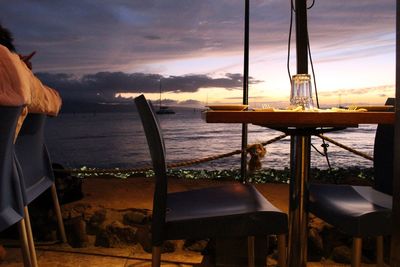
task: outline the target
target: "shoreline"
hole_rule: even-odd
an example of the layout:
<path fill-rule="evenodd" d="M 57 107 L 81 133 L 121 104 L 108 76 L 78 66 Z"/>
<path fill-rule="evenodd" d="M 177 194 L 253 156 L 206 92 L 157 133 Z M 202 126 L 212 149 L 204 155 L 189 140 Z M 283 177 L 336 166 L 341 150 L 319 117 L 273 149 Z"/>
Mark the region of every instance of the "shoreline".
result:
<path fill-rule="evenodd" d="M 374 181 L 373 168 L 348 167 L 344 168 L 336 168 L 328 169 L 310 168 L 310 180 L 325 183 L 337 183 L 359 185 L 373 185 Z M 85 167 L 81 168 L 79 173 L 68 172 L 68 169 L 64 169 L 60 168 L 61 165 L 53 166 L 55 172 L 55 176 L 59 175 L 63 176 L 68 175 L 79 178 L 109 178 L 130 179 L 140 177 L 152 177 L 154 174 L 152 170 L 131 171 L 117 168 L 110 168 L 108 173 L 103 169 L 89 168 Z M 168 170 L 168 176 L 180 179 L 196 180 L 200 179 L 222 181 L 237 180 L 241 181 L 240 173 L 240 169 L 209 170 L 185 169 L 176 168 Z M 280 169 L 265 168 L 248 175 L 248 181 L 255 183 L 289 183 L 290 171 L 288 168 Z"/>

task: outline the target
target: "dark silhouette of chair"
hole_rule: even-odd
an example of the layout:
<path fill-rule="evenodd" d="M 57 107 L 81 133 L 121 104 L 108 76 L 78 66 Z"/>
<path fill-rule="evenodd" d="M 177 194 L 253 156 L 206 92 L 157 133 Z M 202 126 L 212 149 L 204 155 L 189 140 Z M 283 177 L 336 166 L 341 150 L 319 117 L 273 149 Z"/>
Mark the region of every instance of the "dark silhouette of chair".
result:
<path fill-rule="evenodd" d="M 393 143 L 394 129 L 393 125 L 378 125 L 376 132 L 374 148 L 374 172 L 375 184 L 374 188 L 367 186 L 336 185 L 328 184 L 320 184 L 312 183 L 309 188 L 310 198 L 309 207 L 309 211 L 340 230 L 345 233 L 353 236 L 352 266 L 361 266 L 362 237 L 377 237 L 377 262 L 378 266 L 383 266 L 383 236 L 391 234 L 392 222 L 392 196 L 393 158 Z M 394 104 L 394 99 L 388 99 L 387 104 Z"/>
<path fill-rule="evenodd" d="M 191 238 L 245 237 L 260 236 L 265 236 L 277 233 L 279 242 L 280 267 L 285 265 L 285 235 L 287 231 L 287 215 L 276 208 L 263 197 L 252 185 L 237 183 L 222 186 L 172 193 L 168 193 L 168 181 L 166 171 L 165 148 L 161 130 L 152 108 L 143 95 L 134 99 L 141 118 L 148 144 L 154 169 L 156 182 L 153 202 L 152 237 L 152 266 L 160 266 L 161 256 L 161 246 L 164 240 L 173 240 Z M 254 265 L 254 252 L 249 252 L 249 266 Z"/>
<path fill-rule="evenodd" d="M 15 147 L 16 156 L 21 169 L 22 185 L 25 207 L 23 207 L 28 218 L 29 214 L 27 207 L 31 202 L 43 193 L 50 188 L 51 190 L 55 212 L 57 218 L 60 236 L 62 241 L 66 243 L 67 241 L 63 224 L 60 206 L 58 200 L 55 184 L 55 180 L 48 152 L 44 140 L 44 132 L 45 122 L 47 115 L 45 114 L 28 114 L 22 126 L 19 134 L 16 140 Z M 32 233 L 28 230 L 28 236 L 29 240 L 33 240 Z M 35 253 L 33 249 L 30 254 Z M 28 220 L 26 224 L 30 224 Z"/>
<path fill-rule="evenodd" d="M 24 218 L 23 201 L 22 193 L 16 163 L 14 159 L 14 138 L 17 121 L 21 113 L 22 109 L 21 107 L 8 107 L 0 106 L 0 119 L 1 123 L 0 132 L 0 232 L 17 223 L 20 235 L 22 253 L 24 260 L 24 266 L 30 266 L 31 264 L 29 249 Z"/>

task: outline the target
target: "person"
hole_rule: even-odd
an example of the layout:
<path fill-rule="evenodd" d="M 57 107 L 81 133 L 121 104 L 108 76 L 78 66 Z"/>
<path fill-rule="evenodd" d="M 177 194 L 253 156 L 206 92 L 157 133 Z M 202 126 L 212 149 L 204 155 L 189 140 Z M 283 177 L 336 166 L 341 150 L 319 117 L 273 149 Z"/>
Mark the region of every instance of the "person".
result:
<path fill-rule="evenodd" d="M 7 106 L 23 106 L 23 110 L 18 122 L 15 137 L 17 136 L 22 124 L 28 113 L 43 113 L 52 116 L 57 116 L 61 108 L 62 102 L 60 95 L 57 91 L 43 84 L 31 71 L 32 67 L 30 60 L 35 53 L 34 52 L 27 56 L 23 56 L 17 53 L 16 49 L 13 42 L 14 41 L 11 32 L 0 24 L 0 105 Z"/>

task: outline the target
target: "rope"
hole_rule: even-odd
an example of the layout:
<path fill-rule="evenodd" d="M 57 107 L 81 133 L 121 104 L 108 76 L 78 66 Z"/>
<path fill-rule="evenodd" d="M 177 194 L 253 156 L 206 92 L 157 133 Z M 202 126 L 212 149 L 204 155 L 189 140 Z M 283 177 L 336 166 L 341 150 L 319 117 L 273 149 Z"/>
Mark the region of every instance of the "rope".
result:
<path fill-rule="evenodd" d="M 362 157 L 369 160 L 373 160 L 373 157 L 364 153 L 358 151 L 349 147 L 339 143 L 330 138 L 325 136 L 321 134 L 318 134 L 318 136 L 322 139 L 334 144 L 337 146 L 338 146 L 353 153 Z"/>
<path fill-rule="evenodd" d="M 149 166 L 144 166 L 146 167 L 137 168 L 117 169 L 119 168 L 109 169 L 89 169 L 85 170 L 79 169 L 54 169 L 54 171 L 65 173 L 80 173 L 84 174 L 97 173 L 119 173 L 117 174 L 136 172 L 145 172 L 153 168 Z M 167 164 L 167 168 L 173 168 L 193 165 L 202 163 L 231 156 L 241 153 L 241 150 L 235 150 L 230 152 L 212 156 L 181 162 Z M 264 146 L 280 140 L 286 137 L 288 134 L 283 134 L 262 143 L 260 143 Z"/>
<path fill-rule="evenodd" d="M 107 168 L 102 169 L 98 168 L 94 169 L 54 169 L 54 171 L 65 173 L 79 173 L 83 174 L 100 173 L 107 173 L 111 174 L 115 173 L 120 174 L 136 172 L 145 172 L 152 169 L 151 165 L 138 168 L 127 168 L 121 169 L 115 168 L 111 169 Z M 241 153 L 241 150 L 235 150 L 230 152 L 212 156 L 180 162 L 167 164 L 167 168 L 174 168 L 188 166 L 202 163 L 231 156 Z M 344 145 L 337 142 L 332 139 L 321 134 L 318 134 L 318 137 L 346 150 L 347 150 L 368 160 L 373 160 L 373 157 Z M 260 144 L 264 146 L 280 140 L 286 137 L 288 134 L 283 134 L 264 142 Z M 326 154 L 328 148 L 324 147 L 324 151 Z"/>

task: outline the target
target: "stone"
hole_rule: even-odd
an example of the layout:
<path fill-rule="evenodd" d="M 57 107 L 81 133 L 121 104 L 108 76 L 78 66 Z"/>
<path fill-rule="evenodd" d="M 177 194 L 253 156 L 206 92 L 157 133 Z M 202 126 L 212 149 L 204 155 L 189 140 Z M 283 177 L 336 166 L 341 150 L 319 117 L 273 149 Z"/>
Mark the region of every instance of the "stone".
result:
<path fill-rule="evenodd" d="M 76 248 L 87 247 L 89 244 L 89 240 L 88 236 L 86 232 L 86 223 L 82 218 L 78 217 L 68 220 L 64 221 L 65 228 L 68 241 L 68 242 L 71 246 Z"/>
<path fill-rule="evenodd" d="M 138 211 L 129 211 L 123 215 L 123 223 L 127 225 L 144 224 L 148 222 L 149 220 L 148 216 L 146 213 Z"/>
<path fill-rule="evenodd" d="M 99 209 L 91 216 L 87 224 L 87 230 L 88 234 L 94 234 L 94 235 L 99 231 L 106 219 L 107 215 L 107 209 Z"/>
<path fill-rule="evenodd" d="M 308 261 L 320 261 L 323 255 L 323 251 L 324 247 L 323 244 L 323 240 L 316 228 L 311 228 L 309 229 L 308 242 Z"/>
<path fill-rule="evenodd" d="M 348 246 L 342 245 L 341 246 L 335 247 L 332 252 L 332 254 L 331 256 L 334 261 L 338 263 L 343 263 L 347 264 L 351 262 L 351 257 L 352 253 L 350 248 Z"/>
<path fill-rule="evenodd" d="M 164 241 L 162 247 L 161 252 L 164 253 L 171 253 L 175 252 L 175 251 L 177 247 L 176 243 L 172 241 L 168 240 L 166 241 Z"/>
<path fill-rule="evenodd" d="M 150 227 L 144 226 L 146 227 L 138 227 L 137 232 L 136 234 L 138 243 L 139 243 L 146 252 L 151 253 L 152 249 L 151 240 Z"/>
<path fill-rule="evenodd" d="M 77 217 L 86 218 L 91 217 L 94 213 L 94 211 L 90 211 L 93 209 L 92 205 L 85 203 L 77 203 L 77 204 L 66 207 L 63 207 L 62 212 L 62 216 L 64 220 L 66 220 Z"/>
<path fill-rule="evenodd" d="M 64 204 L 68 203 L 82 199 L 84 195 L 82 188 L 83 179 L 72 175 L 68 173 L 63 171 L 64 167 L 60 164 L 54 162 L 52 165 L 54 172 L 56 188 L 57 188 L 57 193 L 60 204 Z"/>
<path fill-rule="evenodd" d="M 5 260 L 6 255 L 6 251 L 2 245 L 0 245 L 0 263 Z"/>
<path fill-rule="evenodd" d="M 186 250 L 197 252 L 202 252 L 207 247 L 208 241 L 209 240 L 186 240 L 183 246 Z"/>
<path fill-rule="evenodd" d="M 137 243 L 136 232 L 137 232 L 137 228 L 130 226 L 125 225 L 118 221 L 114 221 L 105 227 L 105 229 L 101 229 L 96 236 L 95 246 L 112 247 L 120 247 L 126 244 L 132 244 Z"/>

